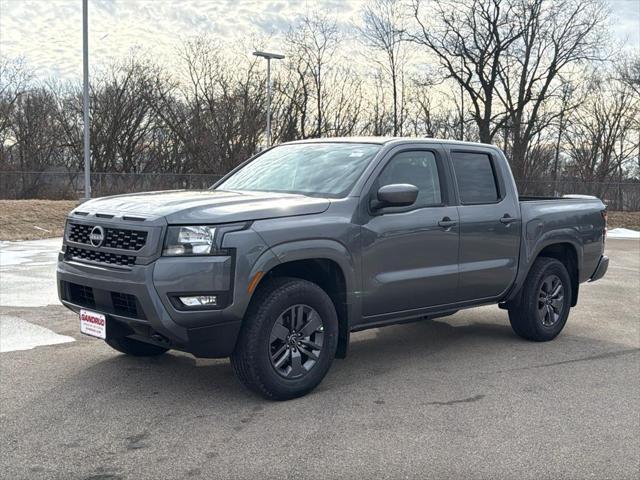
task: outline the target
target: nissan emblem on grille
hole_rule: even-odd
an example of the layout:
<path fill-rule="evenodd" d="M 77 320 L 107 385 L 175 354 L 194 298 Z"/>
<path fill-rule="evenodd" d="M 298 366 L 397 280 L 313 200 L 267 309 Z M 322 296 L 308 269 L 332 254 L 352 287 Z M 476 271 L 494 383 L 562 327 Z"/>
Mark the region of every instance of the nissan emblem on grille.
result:
<path fill-rule="evenodd" d="M 90 233 L 89 238 L 91 245 L 95 247 L 100 247 L 104 241 L 105 235 L 104 229 L 100 226 L 94 226 Z"/>

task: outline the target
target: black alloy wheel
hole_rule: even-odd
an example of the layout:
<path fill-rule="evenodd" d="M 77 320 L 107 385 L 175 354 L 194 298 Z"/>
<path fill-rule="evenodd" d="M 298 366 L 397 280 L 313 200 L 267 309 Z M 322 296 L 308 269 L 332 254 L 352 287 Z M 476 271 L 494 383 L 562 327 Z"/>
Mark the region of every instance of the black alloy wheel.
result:
<path fill-rule="evenodd" d="M 543 326 L 547 327 L 551 327 L 559 321 L 563 310 L 564 302 L 564 290 L 561 279 L 556 274 L 552 274 L 545 277 L 541 284 L 538 296 L 538 315 Z"/>
<path fill-rule="evenodd" d="M 308 373 L 316 364 L 322 352 L 324 339 L 324 329 L 321 317 L 311 306 L 302 304 L 296 304 L 288 308 L 279 315 L 272 328 L 270 339 L 270 356 L 272 365 L 278 374 L 286 378 L 298 378 Z"/>

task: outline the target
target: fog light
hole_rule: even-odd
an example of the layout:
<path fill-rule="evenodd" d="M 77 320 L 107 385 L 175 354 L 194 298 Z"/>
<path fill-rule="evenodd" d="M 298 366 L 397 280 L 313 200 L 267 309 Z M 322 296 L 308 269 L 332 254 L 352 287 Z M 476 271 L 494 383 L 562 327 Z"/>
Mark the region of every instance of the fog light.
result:
<path fill-rule="evenodd" d="M 208 296 L 193 296 L 179 297 L 180 301 L 186 306 L 188 307 L 209 306 L 213 306 L 217 305 L 217 296 L 206 295 Z"/>

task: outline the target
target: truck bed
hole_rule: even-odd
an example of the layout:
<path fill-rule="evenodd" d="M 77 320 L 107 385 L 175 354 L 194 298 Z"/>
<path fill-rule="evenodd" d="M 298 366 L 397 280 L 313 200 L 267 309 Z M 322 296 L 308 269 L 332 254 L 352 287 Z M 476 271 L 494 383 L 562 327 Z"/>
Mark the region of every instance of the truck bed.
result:
<path fill-rule="evenodd" d="M 540 201 L 555 200 L 577 200 L 575 199 L 584 200 L 599 200 L 595 196 L 575 194 L 565 195 L 560 197 L 550 196 L 519 196 L 519 201 L 522 202 Z"/>
<path fill-rule="evenodd" d="M 577 254 L 582 256 L 577 260 L 582 268 L 580 269 L 581 281 L 588 279 L 596 268 L 604 249 L 603 237 L 604 233 L 604 219 L 602 214 L 606 207 L 598 198 L 585 196 L 543 197 L 519 196 L 522 221 L 521 261 L 529 262 L 536 254 L 540 247 L 550 243 L 554 243 L 559 236 L 575 247 Z"/>

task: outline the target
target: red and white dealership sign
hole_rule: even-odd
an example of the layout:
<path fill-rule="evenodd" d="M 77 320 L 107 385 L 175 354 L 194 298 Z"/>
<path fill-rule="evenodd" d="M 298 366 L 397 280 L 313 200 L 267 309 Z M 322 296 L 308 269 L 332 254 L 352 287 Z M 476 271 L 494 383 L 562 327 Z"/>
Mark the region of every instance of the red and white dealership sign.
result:
<path fill-rule="evenodd" d="M 101 314 L 82 309 L 80 311 L 80 329 L 82 333 L 103 339 L 106 339 L 106 315 Z"/>

